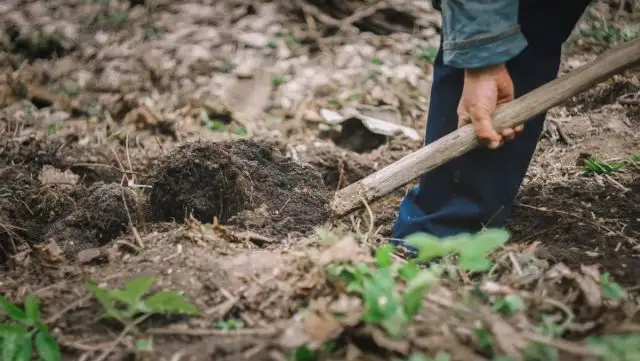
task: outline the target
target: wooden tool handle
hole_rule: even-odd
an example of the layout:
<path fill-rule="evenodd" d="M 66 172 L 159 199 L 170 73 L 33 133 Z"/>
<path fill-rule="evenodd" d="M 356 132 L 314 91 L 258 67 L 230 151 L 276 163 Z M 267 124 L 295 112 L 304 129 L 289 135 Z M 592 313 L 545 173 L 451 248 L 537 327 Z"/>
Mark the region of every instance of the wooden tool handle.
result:
<path fill-rule="evenodd" d="M 330 208 L 334 217 L 341 217 L 363 206 L 363 201 L 372 202 L 417 178 L 421 175 L 479 146 L 473 125 L 466 125 L 362 179 L 336 192 Z M 608 78 L 640 63 L 640 38 L 608 50 L 590 63 L 558 78 L 516 99 L 496 112 L 493 122 L 496 131 L 522 124 L 532 117 L 564 102 L 575 95 Z"/>

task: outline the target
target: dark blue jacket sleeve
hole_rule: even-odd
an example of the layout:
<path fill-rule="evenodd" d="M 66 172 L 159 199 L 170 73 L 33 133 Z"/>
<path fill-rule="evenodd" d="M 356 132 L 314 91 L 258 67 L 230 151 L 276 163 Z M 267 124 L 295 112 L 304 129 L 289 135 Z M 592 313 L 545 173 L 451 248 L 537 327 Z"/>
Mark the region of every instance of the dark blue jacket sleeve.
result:
<path fill-rule="evenodd" d="M 478 68 L 503 63 L 519 54 L 527 45 L 526 39 L 521 32 L 518 20 L 519 0 L 441 0 L 439 5 L 442 15 L 442 47 L 444 64 L 459 68 Z"/>

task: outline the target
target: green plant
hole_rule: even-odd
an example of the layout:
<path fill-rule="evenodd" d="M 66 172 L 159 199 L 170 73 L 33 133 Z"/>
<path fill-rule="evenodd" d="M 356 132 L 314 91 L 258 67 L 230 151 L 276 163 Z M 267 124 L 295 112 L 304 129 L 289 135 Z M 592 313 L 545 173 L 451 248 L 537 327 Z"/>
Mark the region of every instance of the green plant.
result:
<path fill-rule="evenodd" d="M 284 84 L 285 81 L 283 77 L 279 75 L 273 75 L 272 78 L 272 84 L 276 86 L 278 86 Z"/>
<path fill-rule="evenodd" d="M 216 322 L 215 327 L 215 328 L 225 330 L 229 330 L 240 329 L 244 328 L 244 324 L 243 321 L 235 319 L 231 319 L 227 320 L 223 320 Z"/>
<path fill-rule="evenodd" d="M 626 42 L 634 39 L 640 37 L 640 28 L 629 26 L 619 26 L 612 24 L 604 24 L 602 25 L 582 30 L 581 35 L 587 38 L 593 39 L 597 42 L 607 44 L 617 44 Z"/>
<path fill-rule="evenodd" d="M 584 160 L 585 165 L 582 172 L 586 173 L 607 174 L 617 172 L 625 166 L 624 162 L 609 163 L 599 159 L 595 157 L 589 157 Z"/>
<path fill-rule="evenodd" d="M 610 281 L 609 276 L 610 278 L 609 272 L 601 274 L 599 282 L 600 282 L 601 292 L 602 296 L 613 299 L 623 299 L 627 297 L 626 291 L 618 284 L 614 282 Z"/>
<path fill-rule="evenodd" d="M 516 295 L 508 295 L 495 302 L 492 308 L 494 312 L 501 312 L 506 314 L 511 315 L 517 312 L 526 308 L 526 304 L 520 296 Z"/>
<path fill-rule="evenodd" d="M 103 307 L 104 311 L 103 317 L 115 319 L 126 325 L 130 324 L 133 318 L 141 314 L 143 318 L 155 314 L 180 314 L 195 315 L 199 314 L 197 308 L 189 303 L 186 297 L 174 291 L 159 291 L 147 296 L 154 279 L 148 277 L 140 277 L 126 282 L 123 289 L 108 290 L 99 287 L 95 284 L 91 283 L 86 283 L 86 288 L 96 297 Z"/>
<path fill-rule="evenodd" d="M 608 361 L 625 361 L 640 360 L 640 334 L 636 333 L 635 334 L 623 335 L 614 335 L 596 336 L 592 337 L 587 340 L 587 347 L 600 356 L 600 359 Z"/>
<path fill-rule="evenodd" d="M 54 134 L 59 130 L 60 126 L 58 123 L 51 123 L 46 126 L 46 134 L 49 135 Z"/>
<path fill-rule="evenodd" d="M 27 361 L 32 359 L 32 348 L 35 344 L 35 349 L 42 360 L 47 361 L 59 361 L 61 358 L 60 348 L 54 338 L 50 335 L 47 327 L 41 319 L 41 314 L 39 302 L 34 296 L 28 296 L 25 300 L 23 310 L 9 301 L 4 296 L 0 295 L 0 308 L 16 323 L 4 324 L 0 324 L 0 354 L 2 360 L 13 361 Z"/>
<path fill-rule="evenodd" d="M 359 294 L 362 298 L 365 309 L 363 321 L 381 326 L 391 337 L 402 337 L 408 325 L 421 308 L 425 296 L 431 285 L 438 281 L 447 267 L 432 263 L 428 268 L 421 268 L 417 263 L 427 261 L 454 253 L 459 255 L 460 265 L 469 270 L 487 270 L 492 264 L 486 258 L 487 254 L 501 245 L 509 238 L 508 232 L 501 230 L 489 230 L 475 235 L 462 235 L 441 240 L 426 234 L 418 234 L 408 237 L 406 241 L 419 249 L 417 258 L 402 264 L 394 263 L 392 258 L 393 246 L 389 245 L 378 248 L 375 253 L 375 268 L 361 262 L 354 265 L 334 264 L 329 266 L 328 271 L 329 275 L 336 277 L 346 284 L 347 292 Z"/>
<path fill-rule="evenodd" d="M 420 59 L 425 60 L 432 64 L 434 63 L 438 52 L 438 49 L 430 46 L 417 46 L 414 51 L 415 56 Z"/>
<path fill-rule="evenodd" d="M 377 57 L 375 57 L 371 60 L 372 64 L 377 65 L 383 65 L 384 63 L 384 62 L 381 58 Z"/>

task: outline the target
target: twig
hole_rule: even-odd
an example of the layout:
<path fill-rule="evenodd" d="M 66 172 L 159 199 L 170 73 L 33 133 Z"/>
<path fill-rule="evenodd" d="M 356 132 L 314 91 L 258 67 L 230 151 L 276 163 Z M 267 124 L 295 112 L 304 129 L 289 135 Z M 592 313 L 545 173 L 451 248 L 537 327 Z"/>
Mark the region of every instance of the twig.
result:
<path fill-rule="evenodd" d="M 371 235 L 373 231 L 374 227 L 375 219 L 373 212 L 365 198 L 361 196 L 361 199 L 368 213 L 370 220 L 369 229 L 367 232 L 366 239 L 368 240 L 369 235 Z"/>
<path fill-rule="evenodd" d="M 174 327 L 172 328 L 155 328 L 147 329 L 146 333 L 154 335 L 176 335 L 199 336 L 225 336 L 236 337 L 259 336 L 274 336 L 278 331 L 274 329 L 250 329 L 228 330 L 206 329 L 187 329 Z"/>
<path fill-rule="evenodd" d="M 137 243 L 137 244 L 140 248 L 144 248 L 144 244 L 138 232 L 136 227 L 133 224 L 132 218 L 126 201 L 125 192 L 125 187 L 122 187 L 122 198 L 124 206 L 128 219 L 129 223 L 129 227 L 131 230 Z"/>
<path fill-rule="evenodd" d="M 150 314 L 147 314 L 140 317 L 132 322 L 126 326 L 110 346 L 96 359 L 93 361 L 102 361 L 106 359 L 109 355 L 122 340 L 127 334 L 130 331 L 134 328 L 140 323 L 150 316 Z"/>
<path fill-rule="evenodd" d="M 373 15 L 377 12 L 381 10 L 389 8 L 390 4 L 385 1 L 381 1 L 373 5 L 365 7 L 360 10 L 356 10 L 353 14 L 341 20 L 340 30 L 344 31 L 355 23 L 365 18 Z"/>

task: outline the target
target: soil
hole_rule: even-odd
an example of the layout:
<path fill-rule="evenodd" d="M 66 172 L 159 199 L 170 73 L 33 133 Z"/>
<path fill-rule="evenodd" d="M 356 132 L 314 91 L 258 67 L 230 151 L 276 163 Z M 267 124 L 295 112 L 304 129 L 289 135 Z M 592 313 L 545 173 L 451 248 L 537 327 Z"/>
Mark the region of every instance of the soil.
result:
<path fill-rule="evenodd" d="M 187 219 L 189 215 L 202 222 L 209 223 L 216 219 L 223 224 L 233 224 L 275 236 L 282 236 L 295 231 L 307 233 L 315 227 L 324 223 L 328 217 L 328 193 L 324 189 L 321 176 L 314 168 L 294 161 L 278 153 L 276 149 L 251 140 L 239 140 L 232 142 L 209 143 L 205 142 L 187 143 L 160 161 L 152 176 L 149 198 L 152 219 L 160 221 Z"/>
<path fill-rule="evenodd" d="M 640 131 L 639 72 L 636 68 L 602 83 L 549 112 L 548 121 L 507 227 L 513 234 L 484 288 L 521 295 L 531 308 L 526 313 L 503 319 L 481 307 L 467 314 L 456 308 L 474 285 L 462 280 L 435 288 L 405 340 L 391 340 L 356 317 L 364 312 L 360 300 L 328 280 L 323 268 L 328 260 L 372 262 L 370 250 L 387 242 L 400 202 L 412 183 L 342 219 L 329 219 L 328 204 L 336 192 L 419 148 L 423 141 L 377 135 L 353 123 L 338 131 L 326 131 L 321 109 L 339 110 L 353 104 L 397 109 L 403 124 L 424 133 L 432 69 L 430 58 L 439 41 L 441 18 L 426 2 L 409 2 L 355 11 L 355 2 L 277 1 L 140 2 L 136 1 L 48 2 L 11 0 L 0 6 L 0 100 L 0 294 L 19 305 L 31 294 L 40 300 L 43 317 L 62 349 L 63 359 L 142 360 L 285 360 L 301 344 L 319 345 L 334 339 L 334 353 L 321 359 L 348 360 L 408 359 L 411 351 L 432 355 L 441 349 L 450 352 L 453 360 L 490 360 L 472 336 L 478 322 L 492 320 L 496 337 L 524 337 L 495 343 L 499 347 L 522 343 L 544 317 L 563 323 L 568 312 L 580 316 L 567 324 L 573 338 L 561 340 L 563 360 L 584 352 L 584 339 L 627 322 L 632 330 L 640 321 L 626 312 L 638 304 L 602 301 L 592 274 L 605 271 L 636 296 L 640 271 Z M 152 289 L 181 291 L 200 311 L 199 317 L 153 316 L 127 333 L 120 323 L 101 318 L 103 308 L 84 286 L 89 280 L 113 289 L 142 274 L 154 277 Z M 598 28 L 603 20 L 634 30 L 640 13 L 603 1 L 581 20 L 580 28 Z M 569 71 L 617 42 L 593 44 L 577 31 L 564 50 L 562 71 Z M 598 176 L 582 172 L 587 155 L 610 163 L 625 162 L 621 170 Z M 243 322 L 242 330 L 221 330 L 220 322 Z M 139 350 L 135 341 L 151 341 L 151 350 Z M 327 315 L 334 311 L 341 314 L 339 322 Z M 0 311 L 0 323 L 8 320 Z"/>

